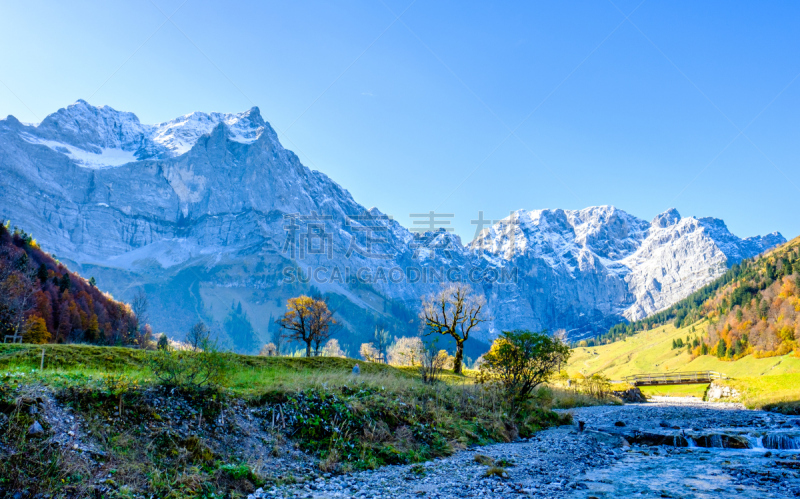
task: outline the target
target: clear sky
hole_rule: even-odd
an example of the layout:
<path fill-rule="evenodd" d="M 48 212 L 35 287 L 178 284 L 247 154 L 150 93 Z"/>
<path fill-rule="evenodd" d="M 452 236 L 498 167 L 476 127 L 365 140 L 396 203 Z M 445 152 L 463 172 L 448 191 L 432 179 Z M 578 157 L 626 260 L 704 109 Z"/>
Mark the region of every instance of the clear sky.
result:
<path fill-rule="evenodd" d="M 502 2 L 378 0 L 374 1 L 220 2 L 189 0 L 44 2 L 32 1 L 0 3 L 0 112 L 32 123 L 80 98 L 137 114 L 143 123 L 157 123 L 194 111 L 240 112 L 257 104 L 286 147 L 295 151 L 305 165 L 330 175 L 366 207 L 376 206 L 410 227 L 409 214 L 431 211 L 454 214 L 456 232 L 469 241 L 479 210 L 488 218 L 502 218 L 515 209 L 566 208 L 611 204 L 647 220 L 673 206 L 685 215 L 722 217 L 736 235 L 748 236 L 780 230 L 788 239 L 800 234 L 799 110 L 800 106 L 800 5 L 796 2 L 676 2 L 629 0 L 574 2 Z"/>

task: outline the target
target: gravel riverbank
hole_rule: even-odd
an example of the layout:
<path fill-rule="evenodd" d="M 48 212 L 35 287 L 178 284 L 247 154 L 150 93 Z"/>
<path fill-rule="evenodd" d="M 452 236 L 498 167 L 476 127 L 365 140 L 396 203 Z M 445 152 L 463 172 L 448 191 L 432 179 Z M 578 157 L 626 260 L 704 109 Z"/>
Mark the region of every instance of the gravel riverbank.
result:
<path fill-rule="evenodd" d="M 800 462 L 798 450 L 757 448 L 713 448 L 693 447 L 694 438 L 683 438 L 689 446 L 628 444 L 642 434 L 694 436 L 712 446 L 716 440 L 708 436 L 733 434 L 743 442 L 746 435 L 757 447 L 766 439 L 778 446 L 792 446 L 796 435 L 800 443 L 800 418 L 746 410 L 738 404 L 705 403 L 694 399 L 653 399 L 648 404 L 590 407 L 572 410 L 577 425 L 546 430 L 527 440 L 466 450 L 447 458 L 411 466 L 388 466 L 377 470 L 320 478 L 308 482 L 256 491 L 249 499 L 281 497 L 333 498 L 338 497 L 389 498 L 427 498 L 502 497 L 568 498 L 661 497 L 690 498 L 794 498 L 800 496 Z M 502 468 L 501 476 L 485 476 L 491 461 Z M 579 431 L 577 421 L 585 422 L 585 431 Z"/>

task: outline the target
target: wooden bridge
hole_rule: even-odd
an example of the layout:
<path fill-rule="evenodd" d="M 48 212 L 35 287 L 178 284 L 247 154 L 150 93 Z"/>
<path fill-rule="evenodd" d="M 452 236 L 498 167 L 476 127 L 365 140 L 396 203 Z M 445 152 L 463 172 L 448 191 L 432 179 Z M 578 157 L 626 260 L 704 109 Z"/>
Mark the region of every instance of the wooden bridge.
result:
<path fill-rule="evenodd" d="M 634 386 L 661 385 L 694 384 L 701 384 L 710 383 L 714 380 L 724 379 L 728 379 L 727 375 L 714 371 L 694 371 L 692 372 L 658 373 L 648 374 L 640 374 L 628 376 L 623 378 L 624 381 Z"/>

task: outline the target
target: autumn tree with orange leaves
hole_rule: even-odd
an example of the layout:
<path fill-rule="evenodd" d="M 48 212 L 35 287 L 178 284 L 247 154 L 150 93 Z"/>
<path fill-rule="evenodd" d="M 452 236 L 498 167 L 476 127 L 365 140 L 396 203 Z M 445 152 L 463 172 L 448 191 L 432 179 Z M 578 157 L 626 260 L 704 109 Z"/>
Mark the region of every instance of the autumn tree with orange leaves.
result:
<path fill-rule="evenodd" d="M 331 311 L 324 299 L 316 299 L 304 295 L 297 297 L 287 300 L 287 312 L 277 322 L 286 332 L 283 336 L 288 339 L 306 344 L 306 357 L 311 357 L 313 348 L 314 355 L 318 356 L 326 341 L 332 336 L 336 322 Z"/>

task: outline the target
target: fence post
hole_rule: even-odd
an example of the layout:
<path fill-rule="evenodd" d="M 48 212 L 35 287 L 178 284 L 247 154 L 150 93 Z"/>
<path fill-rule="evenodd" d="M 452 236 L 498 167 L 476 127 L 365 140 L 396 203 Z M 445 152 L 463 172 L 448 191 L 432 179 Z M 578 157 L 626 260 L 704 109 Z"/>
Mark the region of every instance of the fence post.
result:
<path fill-rule="evenodd" d="M 42 371 L 43 370 L 45 353 L 45 349 L 43 348 L 42 350 L 40 366 L 40 371 Z"/>

